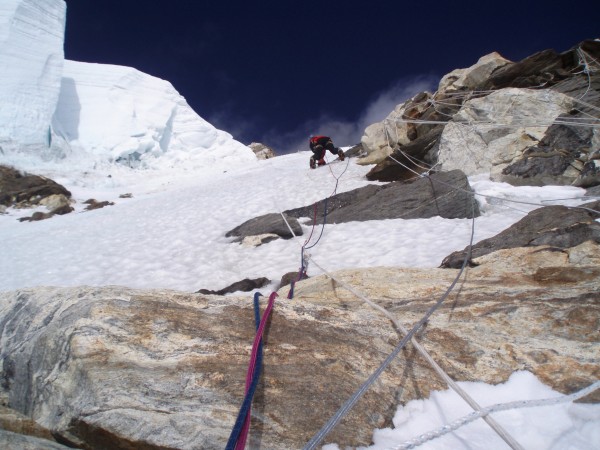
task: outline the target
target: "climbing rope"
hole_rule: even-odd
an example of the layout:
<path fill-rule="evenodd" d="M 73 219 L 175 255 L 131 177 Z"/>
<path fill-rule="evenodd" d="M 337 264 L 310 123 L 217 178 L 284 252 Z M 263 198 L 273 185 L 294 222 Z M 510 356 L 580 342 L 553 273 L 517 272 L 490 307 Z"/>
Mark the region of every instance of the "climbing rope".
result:
<path fill-rule="evenodd" d="M 251 414 L 251 404 L 260 376 L 260 372 L 262 367 L 263 347 L 262 337 L 277 294 L 274 292 L 270 295 L 267 307 L 261 319 L 258 299 L 262 294 L 256 292 L 254 296 L 254 311 L 256 330 L 256 334 L 253 343 L 250 360 L 246 377 L 245 396 L 243 401 L 235 423 L 226 446 L 226 450 L 244 450 L 250 426 Z"/>
<path fill-rule="evenodd" d="M 393 447 L 386 450 L 408 450 L 419 446 L 429 441 L 454 431 L 480 418 L 484 418 L 490 414 L 502 411 L 514 410 L 523 408 L 555 405 L 574 401 L 583 397 L 600 388 L 600 381 L 596 381 L 587 387 L 572 394 L 563 396 L 544 399 L 532 400 L 524 400 L 493 405 L 471 413 L 444 426 L 436 430 L 425 433 L 415 438 Z"/>
<path fill-rule="evenodd" d="M 367 390 L 371 386 L 397 355 L 406 345 L 407 343 L 429 318 L 441 305 L 446 299 L 452 291 L 462 275 L 471 255 L 471 249 L 474 237 L 474 231 L 475 217 L 473 217 L 471 231 L 470 243 L 461 267 L 452 283 L 446 291 L 435 304 L 431 306 L 424 316 L 421 319 L 405 336 L 384 361 L 375 371 L 332 417 L 303 448 L 305 450 L 311 450 L 315 448 L 351 409 Z"/>
<path fill-rule="evenodd" d="M 413 336 L 410 341 L 420 354 L 421 354 L 440 377 L 453 390 L 468 404 L 476 411 L 481 411 L 482 407 L 448 375 L 437 363 L 427 351 Z M 362 294 L 349 285 L 345 283 L 328 272 L 318 264 L 311 258 L 313 264 L 321 270 L 328 277 L 366 303 L 386 316 L 403 335 L 407 335 L 409 332 L 391 313 Z M 491 417 L 484 415 L 483 418 L 494 431 L 513 449 L 523 449 L 523 447 L 499 424 Z"/>
<path fill-rule="evenodd" d="M 463 188 L 457 187 L 436 178 L 435 182 L 438 183 L 443 184 L 457 190 L 467 193 L 471 195 L 482 197 L 488 199 L 493 199 L 501 201 L 527 205 L 544 207 L 549 205 L 547 205 L 540 203 L 504 198 L 485 194 L 481 194 L 476 192 L 467 190 Z M 572 209 L 579 209 L 594 213 L 595 214 L 600 214 L 600 211 L 590 208 L 579 206 L 569 206 L 563 205 L 567 208 Z M 398 164 L 417 175 L 422 176 L 422 174 L 420 174 L 404 164 L 393 157 L 389 156 L 390 159 L 394 161 Z"/>
<path fill-rule="evenodd" d="M 291 281 L 287 299 L 293 299 L 295 284 L 299 281 L 306 277 L 307 267 L 307 258 L 305 254 L 306 250 L 313 248 L 317 245 L 323 235 L 326 223 L 328 210 L 328 200 L 336 194 L 340 179 L 347 170 L 350 162 L 349 158 L 343 171 L 337 177 L 333 172 L 330 165 L 329 168 L 331 173 L 336 181 L 333 192 L 323 200 L 323 221 L 320 233 L 318 238 L 312 245 L 308 246 L 307 245 L 310 241 L 315 230 L 317 217 L 317 206 L 319 202 L 314 203 L 314 207 L 313 222 L 310 234 L 302 246 L 301 251 L 301 265 L 296 279 Z"/>

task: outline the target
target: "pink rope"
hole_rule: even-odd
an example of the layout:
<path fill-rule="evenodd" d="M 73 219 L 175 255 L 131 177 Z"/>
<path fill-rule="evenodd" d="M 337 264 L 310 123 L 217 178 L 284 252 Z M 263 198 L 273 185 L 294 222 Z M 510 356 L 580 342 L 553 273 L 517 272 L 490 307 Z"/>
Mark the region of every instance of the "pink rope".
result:
<path fill-rule="evenodd" d="M 245 393 L 247 393 L 252 381 L 253 376 L 260 342 L 261 342 L 265 327 L 274 304 L 275 298 L 278 296 L 276 292 L 272 292 L 269 298 L 268 304 L 263 315 L 255 336 L 252 349 L 249 366 L 247 372 L 245 388 Z M 244 450 L 249 432 L 251 415 L 251 408 L 250 408 L 247 415 L 242 429 L 234 450 Z"/>

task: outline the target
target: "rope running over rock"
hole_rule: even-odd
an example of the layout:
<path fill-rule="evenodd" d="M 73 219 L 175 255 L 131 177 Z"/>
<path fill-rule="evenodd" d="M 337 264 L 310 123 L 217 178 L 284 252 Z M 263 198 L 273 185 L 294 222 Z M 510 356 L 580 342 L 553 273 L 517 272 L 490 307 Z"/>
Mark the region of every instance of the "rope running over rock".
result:
<path fill-rule="evenodd" d="M 419 329 L 422 327 L 429 318 L 441 305 L 446 299 L 452 291 L 462 275 L 471 255 L 470 249 L 473 243 L 475 218 L 473 216 L 472 223 L 469 250 L 466 254 L 461 268 L 453 281 L 446 291 L 440 298 L 426 313 L 417 324 L 415 324 L 379 367 L 344 404 L 304 447 L 303 450 L 311 450 L 315 448 L 351 409 L 367 390 L 376 380 Z"/>

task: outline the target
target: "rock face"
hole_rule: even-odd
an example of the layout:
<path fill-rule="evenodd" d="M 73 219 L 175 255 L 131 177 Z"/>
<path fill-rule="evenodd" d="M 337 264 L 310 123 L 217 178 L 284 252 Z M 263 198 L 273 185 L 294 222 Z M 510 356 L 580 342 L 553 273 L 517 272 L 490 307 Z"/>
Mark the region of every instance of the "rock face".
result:
<path fill-rule="evenodd" d="M 2 353 L 2 385 L 11 408 L 32 418 L 64 442 L 90 449 L 112 448 L 151 449 L 224 448 L 243 395 L 245 374 L 254 328 L 250 298 L 203 296 L 163 290 L 143 291 L 116 287 L 38 288 L 0 294 L 0 346 Z M 588 241 L 561 251 L 547 246 L 501 250 L 475 259 L 478 267 L 468 268 L 465 278 L 418 335 L 418 339 L 453 379 L 494 383 L 505 382 L 514 370 L 528 370 L 556 390 L 568 394 L 600 378 L 597 356 L 600 309 L 600 249 L 596 242 Z M 296 283 L 294 301 L 278 298 L 265 337 L 264 371 L 254 401 L 249 447 L 259 449 L 301 448 L 376 369 L 402 338 L 388 320 L 329 278 L 318 276 Z M 397 403 L 424 397 L 432 390 L 446 388 L 409 345 L 326 439 L 343 447 L 369 444 L 373 428 L 388 425 Z M 409 329 L 444 292 L 457 272 L 452 269 L 378 269 L 341 271 L 333 274 L 397 316 Z M 600 401 L 597 393 L 583 400 Z"/>
<path fill-rule="evenodd" d="M 457 170 L 451 172 L 435 173 L 429 178 L 420 178 L 410 183 L 396 182 L 381 186 L 370 185 L 344 193 L 334 195 L 327 200 L 327 223 L 335 223 L 402 218 L 406 219 L 425 218 L 437 216 L 448 218 L 467 218 L 479 216 L 479 209 L 477 203 L 469 192 L 472 192 L 467 179 L 462 172 Z M 285 214 L 295 217 L 310 217 L 312 222 L 316 210 L 316 223 L 323 223 L 325 200 L 305 207 L 285 211 Z"/>
<path fill-rule="evenodd" d="M 386 181 L 407 179 L 439 163 L 444 171 L 459 168 L 467 174 L 490 173 L 492 179 L 518 185 L 570 184 L 588 188 L 600 183 L 600 134 L 596 112 L 600 104 L 600 74 L 594 67 L 600 56 L 600 41 L 588 40 L 561 54 L 548 49 L 516 63 L 507 61 L 496 54 L 488 55 L 470 68 L 453 71 L 442 79 L 437 93 L 423 93 L 400 105 L 382 122 L 368 127 L 361 142 L 368 156 L 361 161 L 368 164 L 378 163 L 369 175 L 372 180 Z M 392 157 L 409 168 L 403 168 L 393 161 Z"/>
<path fill-rule="evenodd" d="M 493 179 L 498 179 L 503 169 L 523 155 L 524 151 L 542 140 L 546 131 L 555 119 L 572 108 L 573 100 L 566 95 L 548 90 L 536 91 L 510 88 L 497 91 L 485 97 L 473 99 L 466 102 L 444 129 L 439 139 L 438 160 L 443 170 L 450 170 L 459 168 L 468 174 L 489 173 Z"/>
<path fill-rule="evenodd" d="M 438 216 L 445 218 L 468 218 L 480 216 L 479 208 L 467 179 L 461 171 L 434 173 L 430 177 L 420 178 L 409 183 L 396 182 L 381 186 L 370 185 L 343 193 L 334 195 L 329 198 L 310 205 L 283 212 L 297 237 L 303 234 L 298 218 L 310 218 L 306 223 L 322 224 L 325 219 L 329 223 L 339 223 L 400 218 L 408 219 L 427 218 Z M 236 237 L 235 242 L 241 242 L 250 245 L 261 245 L 279 237 L 286 239 L 293 237 L 279 213 L 271 213 L 251 219 L 226 233 L 226 237 Z"/>
<path fill-rule="evenodd" d="M 531 212 L 521 220 L 494 237 L 483 240 L 474 245 L 471 251 L 473 261 L 482 256 L 503 249 L 547 245 L 560 249 L 571 248 L 589 240 L 600 243 L 600 224 L 597 219 L 600 218 L 600 200 L 582 205 L 577 209 L 560 206 L 550 206 L 537 209 Z M 445 258 L 441 266 L 446 267 L 459 268 L 463 263 L 467 249 L 453 253 Z"/>
<path fill-rule="evenodd" d="M 276 156 L 276 155 L 273 149 L 261 143 L 252 142 L 249 146 L 252 150 L 258 159 L 261 160 L 268 159 Z"/>

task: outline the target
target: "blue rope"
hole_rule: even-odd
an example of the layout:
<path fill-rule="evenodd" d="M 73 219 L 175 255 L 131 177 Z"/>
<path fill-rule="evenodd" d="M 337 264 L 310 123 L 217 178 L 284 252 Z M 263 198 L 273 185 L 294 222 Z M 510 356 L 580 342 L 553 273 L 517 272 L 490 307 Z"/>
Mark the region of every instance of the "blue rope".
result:
<path fill-rule="evenodd" d="M 260 376 L 260 372 L 262 367 L 263 349 L 263 343 L 261 339 L 257 356 L 255 368 L 253 375 L 252 382 L 247 392 L 243 401 L 226 447 L 226 450 L 234 450 L 240 435 L 247 415 L 248 415 L 254 394 L 257 387 Z M 256 292 L 254 296 L 254 310 L 255 324 L 257 331 L 261 320 L 259 305 L 259 298 L 262 294 L 260 292 Z"/>
<path fill-rule="evenodd" d="M 326 223 L 327 217 L 327 206 L 329 197 L 326 197 L 324 201 L 324 213 L 323 224 L 321 230 L 321 232 L 316 242 L 311 245 L 307 247 L 303 247 L 302 252 L 302 258 L 304 250 L 312 248 L 317 245 L 317 244 L 320 240 L 323 234 Z"/>

